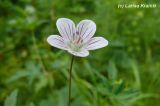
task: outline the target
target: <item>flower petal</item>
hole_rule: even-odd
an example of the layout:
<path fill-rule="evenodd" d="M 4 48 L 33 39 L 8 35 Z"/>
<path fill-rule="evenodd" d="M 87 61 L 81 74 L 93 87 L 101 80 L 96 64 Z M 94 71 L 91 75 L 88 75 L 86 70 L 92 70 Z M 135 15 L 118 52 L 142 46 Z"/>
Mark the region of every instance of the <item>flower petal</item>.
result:
<path fill-rule="evenodd" d="M 77 32 L 76 33 L 83 39 L 83 43 L 84 42 L 88 41 L 95 33 L 96 31 L 96 25 L 93 21 L 89 20 L 84 20 L 80 21 L 80 22 L 77 26 L 76 28 Z"/>
<path fill-rule="evenodd" d="M 86 50 L 85 50 L 78 52 L 70 50 L 68 50 L 68 52 L 75 56 L 81 57 L 85 57 L 89 55 L 89 52 Z"/>
<path fill-rule="evenodd" d="M 89 50 L 93 50 L 97 49 L 102 48 L 108 45 L 108 41 L 102 37 L 93 37 L 95 38 L 91 38 L 87 43 L 85 48 L 83 49 Z"/>
<path fill-rule="evenodd" d="M 72 20 L 65 18 L 59 18 L 56 23 L 57 27 L 59 31 L 59 32 L 63 38 L 67 41 L 72 39 L 73 37 L 74 35 L 75 37 L 75 28 L 76 30 L 74 22 Z"/>
<path fill-rule="evenodd" d="M 51 45 L 57 48 L 65 50 L 68 50 L 67 46 L 66 46 L 64 41 L 62 37 L 58 35 L 51 35 L 47 38 L 47 42 Z"/>

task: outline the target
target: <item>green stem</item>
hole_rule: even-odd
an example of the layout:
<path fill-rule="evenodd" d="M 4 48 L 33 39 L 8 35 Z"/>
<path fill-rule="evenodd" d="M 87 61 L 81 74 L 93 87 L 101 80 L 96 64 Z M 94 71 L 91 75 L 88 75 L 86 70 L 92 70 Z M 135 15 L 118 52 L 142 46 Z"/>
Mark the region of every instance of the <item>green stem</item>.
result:
<path fill-rule="evenodd" d="M 72 56 L 70 67 L 69 72 L 69 91 L 68 100 L 69 98 L 68 102 L 68 106 L 70 106 L 71 102 L 71 82 L 72 74 L 72 70 L 74 58 L 74 56 Z"/>

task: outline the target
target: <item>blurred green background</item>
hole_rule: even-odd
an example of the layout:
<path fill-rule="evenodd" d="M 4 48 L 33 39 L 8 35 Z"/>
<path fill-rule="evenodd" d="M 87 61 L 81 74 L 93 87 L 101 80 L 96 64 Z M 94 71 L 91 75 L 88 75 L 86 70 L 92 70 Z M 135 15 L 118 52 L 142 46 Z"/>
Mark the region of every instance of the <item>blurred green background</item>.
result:
<path fill-rule="evenodd" d="M 5 102 L 5 106 L 67 106 L 68 94 L 68 72 L 71 56 L 65 51 L 51 47 L 46 41 L 46 39 L 49 35 L 58 33 L 55 23 L 58 18 L 63 17 L 69 18 L 77 23 L 81 20 L 86 19 L 90 19 L 96 22 L 97 26 L 96 36 L 102 36 L 109 40 L 109 45 L 106 47 L 96 51 L 91 51 L 89 56 L 85 58 L 76 58 L 74 64 L 73 72 L 72 101 L 72 106 L 160 106 L 160 6 L 160 2 L 157 0 L 82 0 L 1 0 L 0 3 L 0 106 L 4 106 L 4 100 Z M 158 8 L 150 9 L 134 9 L 136 8 L 128 9 L 121 9 L 117 8 L 119 3 L 156 3 Z M 17 101 L 17 105 L 13 104 Z"/>

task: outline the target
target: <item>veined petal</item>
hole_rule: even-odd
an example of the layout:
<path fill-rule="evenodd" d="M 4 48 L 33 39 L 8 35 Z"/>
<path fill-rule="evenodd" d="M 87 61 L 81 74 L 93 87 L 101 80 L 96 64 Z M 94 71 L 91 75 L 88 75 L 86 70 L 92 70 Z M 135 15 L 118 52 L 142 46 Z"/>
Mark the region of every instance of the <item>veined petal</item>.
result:
<path fill-rule="evenodd" d="M 60 49 L 67 50 L 68 50 L 67 46 L 66 46 L 64 41 L 62 37 L 58 35 L 50 35 L 47 39 L 47 41 L 50 45 Z"/>
<path fill-rule="evenodd" d="M 84 20 L 80 21 L 81 22 L 77 25 L 76 29 L 77 31 L 77 35 L 78 35 L 83 39 L 83 43 L 84 42 L 88 41 L 95 33 L 96 31 L 96 25 L 93 21 L 89 20 Z"/>
<path fill-rule="evenodd" d="M 83 49 L 89 50 L 93 50 L 97 49 L 102 48 L 108 45 L 108 41 L 102 37 L 94 37 L 90 39 L 87 43 L 85 48 Z"/>
<path fill-rule="evenodd" d="M 89 52 L 86 50 L 81 51 L 79 52 L 73 51 L 69 49 L 68 52 L 75 56 L 81 57 L 85 57 L 89 55 Z"/>
<path fill-rule="evenodd" d="M 75 25 L 73 21 L 69 19 L 65 18 L 59 18 L 56 23 L 58 29 L 60 34 L 66 41 L 71 40 L 73 40 L 71 39 L 75 36 L 75 32 L 76 30 Z"/>

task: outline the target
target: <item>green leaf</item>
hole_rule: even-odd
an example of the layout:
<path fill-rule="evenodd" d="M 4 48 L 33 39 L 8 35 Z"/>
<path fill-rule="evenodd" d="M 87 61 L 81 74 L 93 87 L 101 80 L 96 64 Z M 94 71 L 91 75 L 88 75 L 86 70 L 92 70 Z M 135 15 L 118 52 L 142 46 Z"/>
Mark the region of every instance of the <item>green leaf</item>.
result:
<path fill-rule="evenodd" d="M 32 101 L 29 106 L 35 106 L 35 105 Z"/>
<path fill-rule="evenodd" d="M 131 63 L 131 69 L 132 67 L 134 78 L 135 76 L 136 86 L 139 88 L 141 88 L 141 80 L 139 70 L 139 68 L 135 60 L 132 60 Z"/>
<path fill-rule="evenodd" d="M 48 85 L 48 80 L 45 76 L 41 76 L 39 80 L 39 82 L 37 82 L 36 86 L 35 84 L 35 91 L 38 92 L 44 88 Z"/>
<path fill-rule="evenodd" d="M 21 78 L 28 76 L 30 73 L 26 71 L 22 70 L 18 71 L 14 74 L 16 75 L 14 75 L 6 81 L 8 82 L 6 83 L 11 83 L 15 81 L 20 79 Z"/>
<path fill-rule="evenodd" d="M 5 101 L 4 106 L 16 106 L 17 97 L 18 93 L 18 90 L 17 89 L 15 90 L 7 97 Z"/>
<path fill-rule="evenodd" d="M 112 61 L 109 62 L 108 71 L 108 75 L 109 79 L 114 80 L 118 79 L 117 78 L 118 71 L 117 70 L 115 63 Z"/>
<path fill-rule="evenodd" d="M 132 103 L 130 104 L 137 102 L 135 101 L 141 100 L 146 98 L 150 99 L 148 98 L 159 99 L 160 97 L 160 96 L 156 94 L 148 93 L 144 94 L 142 94 L 130 100 L 129 103 Z"/>
<path fill-rule="evenodd" d="M 118 85 L 115 87 L 114 92 L 115 94 L 119 94 L 119 93 L 123 92 L 124 88 L 125 90 L 125 85 L 124 81 L 120 80 Z"/>

